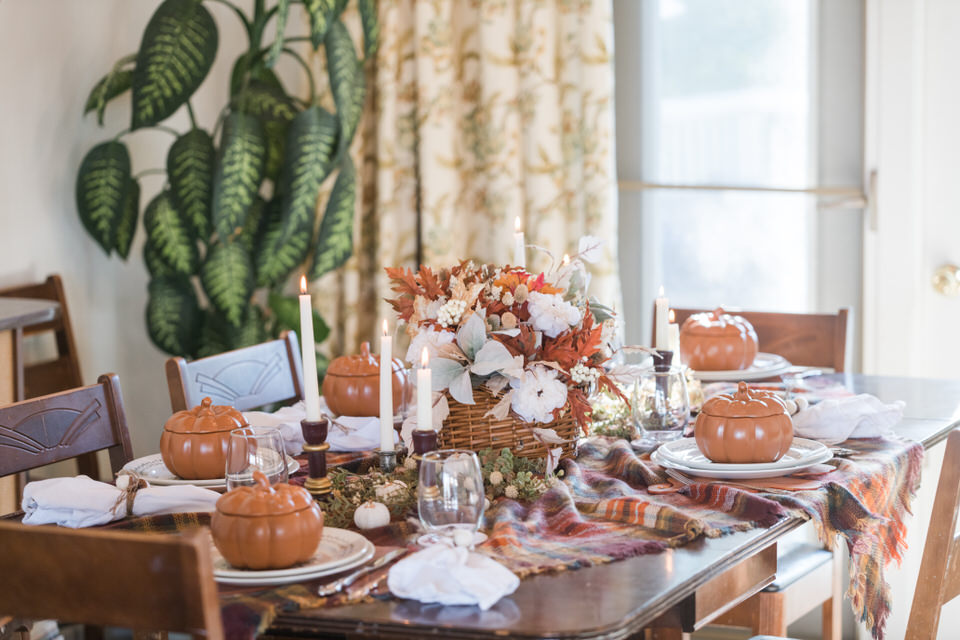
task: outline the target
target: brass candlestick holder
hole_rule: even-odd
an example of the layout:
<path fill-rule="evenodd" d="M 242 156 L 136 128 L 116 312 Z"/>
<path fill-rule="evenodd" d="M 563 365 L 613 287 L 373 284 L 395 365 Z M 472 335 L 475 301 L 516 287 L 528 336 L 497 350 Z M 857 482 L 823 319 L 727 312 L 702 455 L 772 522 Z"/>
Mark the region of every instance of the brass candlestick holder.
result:
<path fill-rule="evenodd" d="M 301 426 L 305 441 L 303 449 L 307 455 L 309 474 L 303 486 L 316 498 L 323 498 L 332 491 L 332 482 L 327 476 L 327 468 L 326 453 L 330 446 L 326 441 L 328 430 L 328 421 L 323 418 L 317 421 L 301 420 Z"/>

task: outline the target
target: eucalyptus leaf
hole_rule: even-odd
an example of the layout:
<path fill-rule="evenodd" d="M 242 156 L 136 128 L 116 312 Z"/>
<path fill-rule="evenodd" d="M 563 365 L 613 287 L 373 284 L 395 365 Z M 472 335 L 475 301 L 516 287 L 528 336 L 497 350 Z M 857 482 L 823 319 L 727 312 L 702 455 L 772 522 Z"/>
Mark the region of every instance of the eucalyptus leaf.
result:
<path fill-rule="evenodd" d="M 218 45 L 218 33 L 215 21 L 202 3 L 195 0 L 165 0 L 156 10 L 145 29 L 138 52 L 132 81 L 133 97 L 132 129 L 157 124 L 171 115 L 190 98 L 206 77 L 214 61 Z"/>
<path fill-rule="evenodd" d="M 432 391 L 442 391 L 448 388 L 453 381 L 465 372 L 469 373 L 466 366 L 456 361 L 441 357 L 437 357 L 430 360 L 429 365 L 431 371 Z"/>
<path fill-rule="evenodd" d="M 323 42 L 326 35 L 332 23 L 337 21 L 336 4 L 336 0 L 303 0 L 304 4 L 309 16 L 311 29 L 310 37 L 314 50 L 318 49 Z"/>
<path fill-rule="evenodd" d="M 470 371 L 465 371 L 451 381 L 448 389 L 450 394 L 453 399 L 462 404 L 470 405 L 475 404 L 473 396 L 473 392 Z"/>
<path fill-rule="evenodd" d="M 124 215 L 129 202 L 128 191 L 131 181 L 131 173 L 129 153 L 125 145 L 115 140 L 96 145 L 85 155 L 78 172 L 76 187 L 76 202 L 81 221 L 86 229 L 108 255 L 115 248 L 117 228 Z"/>
<path fill-rule="evenodd" d="M 148 285 L 148 302 L 146 312 L 146 320 L 149 336 L 155 345 L 168 354 L 189 357 L 193 355 L 197 338 L 202 321 L 202 313 L 192 286 L 187 278 L 154 277 Z"/>
<path fill-rule="evenodd" d="M 128 259 L 136 230 L 139 216 L 140 184 L 134 179 L 130 177 L 125 194 L 122 214 L 117 224 L 115 246 L 117 252 L 124 260 Z"/>
<path fill-rule="evenodd" d="M 457 332 L 457 342 L 461 349 L 466 355 L 471 362 L 475 360 L 477 354 L 487 341 L 485 320 L 483 312 L 474 312 L 460 328 Z"/>
<path fill-rule="evenodd" d="M 310 275 L 310 280 L 317 279 L 344 264 L 352 254 L 353 246 L 353 226 L 355 214 L 356 190 L 356 175 L 350 155 L 344 155 L 341 164 L 341 168 L 327 203 L 317 239 Z"/>
<path fill-rule="evenodd" d="M 341 21 L 336 20 L 330 26 L 325 39 L 325 45 L 330 83 L 337 111 L 337 116 L 341 125 L 338 153 L 345 155 L 345 151 L 349 146 L 359 123 L 363 108 L 365 92 L 365 79 L 362 65 L 357 58 L 355 46 L 349 33 Z"/>
<path fill-rule="evenodd" d="M 488 340 L 476 353 L 473 364 L 471 366 L 471 371 L 480 376 L 487 376 L 495 372 L 513 368 L 514 364 L 514 358 L 507 348 L 501 343 L 496 340 Z"/>
<path fill-rule="evenodd" d="M 171 146 L 168 152 L 166 166 L 173 200 L 178 210 L 185 219 L 194 238 L 207 240 L 211 232 L 211 207 L 213 178 L 216 159 L 216 153 L 211 135 L 201 129 L 194 129 L 179 137 Z"/>
<path fill-rule="evenodd" d="M 212 246 L 202 266 L 200 276 L 205 292 L 217 310 L 221 312 L 228 323 L 236 327 L 241 325 L 252 294 L 254 285 L 253 270 L 249 255 L 242 242 L 218 242 Z"/>
<path fill-rule="evenodd" d="M 148 205 L 144 214 L 144 224 L 149 241 L 153 246 L 158 257 L 177 274 L 188 275 L 195 273 L 199 264 L 199 254 L 197 246 L 180 215 L 174 206 L 169 191 L 162 191 Z"/>
<path fill-rule="evenodd" d="M 84 109 L 84 114 L 95 110 L 97 114 L 98 125 L 103 126 L 106 105 L 113 99 L 124 93 L 132 87 L 133 70 L 114 68 L 95 85 L 88 97 Z"/>
<path fill-rule="evenodd" d="M 263 180 L 266 163 L 267 145 L 262 126 L 258 118 L 248 114 L 235 111 L 225 118 L 213 183 L 212 210 L 214 228 L 221 239 L 226 240 L 243 224 Z"/>

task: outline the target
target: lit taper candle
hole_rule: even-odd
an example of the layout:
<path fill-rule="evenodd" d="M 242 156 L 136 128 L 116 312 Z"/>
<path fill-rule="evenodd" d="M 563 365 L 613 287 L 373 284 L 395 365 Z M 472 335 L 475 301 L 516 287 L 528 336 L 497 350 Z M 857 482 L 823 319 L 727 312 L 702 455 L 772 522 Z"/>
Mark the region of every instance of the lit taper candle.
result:
<path fill-rule="evenodd" d="M 379 377 L 380 387 L 379 392 L 380 414 L 380 451 L 392 451 L 394 446 L 393 436 L 394 430 L 392 372 L 392 336 L 388 335 L 388 324 L 385 318 L 382 325 L 382 334 L 380 348 L 380 362 Z"/>

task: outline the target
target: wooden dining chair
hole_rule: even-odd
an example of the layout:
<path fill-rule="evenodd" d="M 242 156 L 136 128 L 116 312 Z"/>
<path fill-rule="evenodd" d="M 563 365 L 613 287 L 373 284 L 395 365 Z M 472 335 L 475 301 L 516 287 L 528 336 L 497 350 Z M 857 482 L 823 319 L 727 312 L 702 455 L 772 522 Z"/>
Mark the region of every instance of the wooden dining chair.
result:
<path fill-rule="evenodd" d="M 955 429 L 949 434 L 931 514 L 914 596 L 907 625 L 906 640 L 933 640 L 937 637 L 942 606 L 960 595 L 960 535 L 955 534 L 960 506 L 960 429 Z"/>
<path fill-rule="evenodd" d="M 851 316 L 850 308 L 840 308 L 836 314 L 784 313 L 741 311 L 729 312 L 743 317 L 753 325 L 758 337 L 759 351 L 780 355 L 793 365 L 830 368 L 837 372 L 844 372 L 848 365 L 847 337 Z M 675 321 L 681 325 L 689 316 L 710 310 L 674 308 Z"/>
<path fill-rule="evenodd" d="M 112 471 L 116 474 L 133 456 L 118 377 L 114 374 L 100 375 L 96 384 L 42 396 L 0 407 L 0 477 L 28 470 L 102 450 L 108 451 Z"/>
<path fill-rule="evenodd" d="M 0 588 L 0 617 L 9 616 L 18 621 L 53 619 L 95 625 L 122 627 L 139 632 L 165 631 L 187 633 L 196 638 L 221 639 L 223 635 L 208 534 L 199 529 L 170 534 L 75 530 L 0 522 Z"/>
<path fill-rule="evenodd" d="M 284 330 L 279 339 L 188 362 L 180 357 L 169 358 L 166 363 L 166 373 L 172 408 L 175 412 L 199 405 L 204 397 L 211 397 L 214 404 L 230 405 L 241 411 L 248 410 L 274 403 L 283 403 L 302 398 L 303 392 L 301 358 L 296 332 Z"/>

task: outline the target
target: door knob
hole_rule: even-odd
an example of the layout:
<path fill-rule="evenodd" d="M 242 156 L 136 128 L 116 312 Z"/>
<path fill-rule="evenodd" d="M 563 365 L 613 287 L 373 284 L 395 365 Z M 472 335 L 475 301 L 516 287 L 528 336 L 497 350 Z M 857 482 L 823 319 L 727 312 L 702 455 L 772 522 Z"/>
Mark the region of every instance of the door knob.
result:
<path fill-rule="evenodd" d="M 954 297 L 960 295 L 960 267 L 953 264 L 943 264 L 935 270 L 932 279 L 932 285 L 937 292 L 945 296 Z"/>

